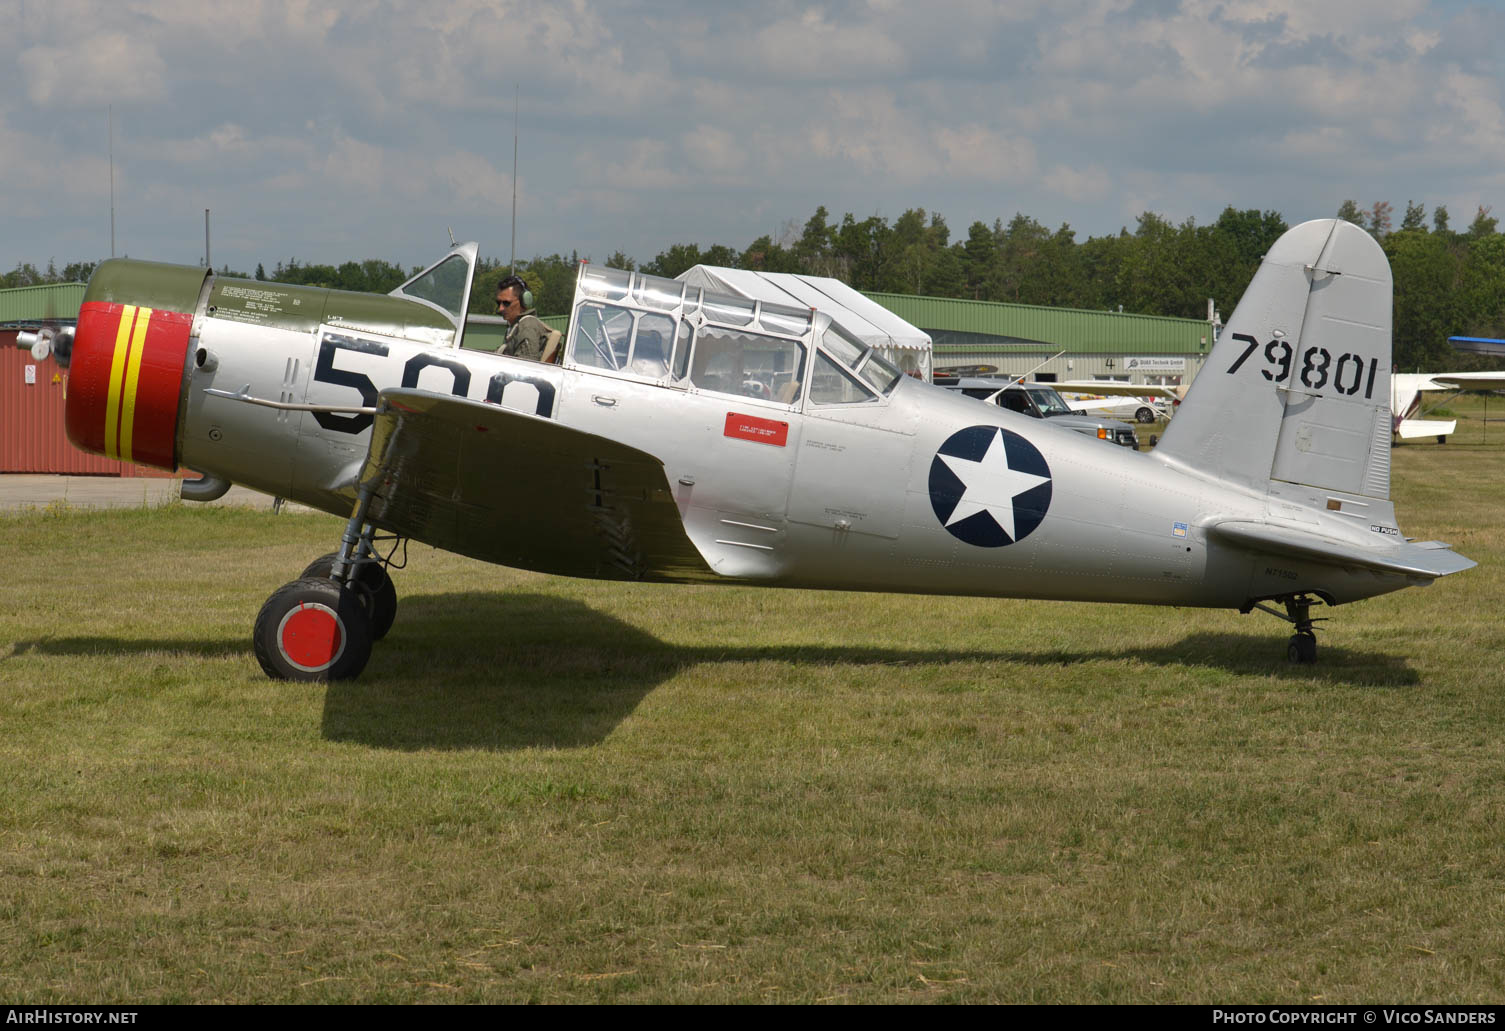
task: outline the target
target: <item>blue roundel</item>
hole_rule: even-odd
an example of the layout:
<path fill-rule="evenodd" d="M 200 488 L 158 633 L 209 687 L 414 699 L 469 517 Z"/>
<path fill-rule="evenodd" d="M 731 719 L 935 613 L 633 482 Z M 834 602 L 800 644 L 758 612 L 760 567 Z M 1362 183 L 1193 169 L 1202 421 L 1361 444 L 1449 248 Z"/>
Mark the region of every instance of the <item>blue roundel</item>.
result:
<path fill-rule="evenodd" d="M 951 435 L 934 456 L 929 477 L 929 496 L 936 516 L 949 533 L 966 543 L 981 547 L 997 547 L 1020 541 L 1041 525 L 1052 496 L 1051 473 L 1041 453 L 1024 437 L 996 426 L 971 426 Z"/>

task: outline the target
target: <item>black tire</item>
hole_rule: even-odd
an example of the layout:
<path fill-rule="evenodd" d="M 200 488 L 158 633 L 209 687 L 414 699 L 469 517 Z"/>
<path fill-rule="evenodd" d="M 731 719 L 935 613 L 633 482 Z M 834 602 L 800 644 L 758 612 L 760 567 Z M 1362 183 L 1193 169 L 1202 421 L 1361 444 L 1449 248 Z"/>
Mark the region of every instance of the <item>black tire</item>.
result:
<path fill-rule="evenodd" d="M 370 620 L 357 592 L 325 578 L 304 578 L 285 585 L 271 595 L 258 614 L 253 631 L 253 649 L 264 672 L 271 678 L 307 682 L 352 679 L 360 674 L 370 657 L 373 642 Z"/>
<path fill-rule="evenodd" d="M 361 566 L 360 578 L 357 584 L 358 592 L 370 618 L 372 640 L 381 640 L 386 636 L 395 620 L 398 602 L 395 586 L 385 568 L 377 563 L 366 563 Z M 328 553 L 313 561 L 302 573 L 302 578 L 330 579 L 338 553 Z"/>
<path fill-rule="evenodd" d="M 383 567 L 376 565 L 366 566 L 358 586 L 366 604 L 373 640 L 383 639 L 394 623 L 398 605 L 398 599 L 394 583 Z M 378 581 L 372 586 L 372 580 Z"/>
<path fill-rule="evenodd" d="M 1146 424 L 1153 423 L 1156 419 L 1154 410 L 1147 406 L 1138 408 L 1135 414 L 1136 420 L 1142 424 Z"/>
<path fill-rule="evenodd" d="M 1288 661 L 1297 664 L 1315 664 L 1317 651 L 1316 640 L 1313 635 L 1298 633 L 1291 637 L 1288 644 Z"/>
<path fill-rule="evenodd" d="M 334 562 L 338 557 L 338 552 L 331 552 L 316 559 L 308 565 L 300 575 L 300 579 L 315 578 L 327 578 L 331 576 Z"/>

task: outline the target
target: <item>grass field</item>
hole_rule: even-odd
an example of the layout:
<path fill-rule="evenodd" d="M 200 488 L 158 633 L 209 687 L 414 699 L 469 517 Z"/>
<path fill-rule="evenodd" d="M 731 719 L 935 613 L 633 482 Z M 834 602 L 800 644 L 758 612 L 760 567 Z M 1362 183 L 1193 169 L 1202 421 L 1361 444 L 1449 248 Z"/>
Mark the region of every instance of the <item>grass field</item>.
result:
<path fill-rule="evenodd" d="M 315 688 L 265 680 L 250 651 L 249 627 L 265 596 L 338 541 L 337 519 L 179 506 L 139 512 L 48 511 L 0 517 L 6 569 L 0 652 L 0 996 L 13 1002 L 726 1001 L 1198 1002 L 1499 1001 L 1505 998 L 1505 681 L 1500 602 L 1505 555 L 1505 423 L 1482 435 L 1476 408 L 1456 405 L 1465 420 L 1453 442 L 1396 448 L 1394 493 L 1405 533 L 1447 540 L 1481 567 L 1426 587 L 1329 611 L 1316 668 L 1286 665 L 1286 625 L 1258 613 L 609 584 L 547 579 L 412 547 L 397 624 L 360 681 Z"/>

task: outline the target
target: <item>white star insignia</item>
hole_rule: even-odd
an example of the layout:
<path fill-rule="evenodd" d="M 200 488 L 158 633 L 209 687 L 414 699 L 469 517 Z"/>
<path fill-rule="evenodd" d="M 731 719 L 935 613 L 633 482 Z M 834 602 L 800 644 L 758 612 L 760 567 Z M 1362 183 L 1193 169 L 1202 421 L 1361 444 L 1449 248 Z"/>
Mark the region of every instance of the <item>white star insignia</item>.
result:
<path fill-rule="evenodd" d="M 1050 478 L 1012 469 L 1008 464 L 1002 431 L 997 431 L 982 460 L 976 461 L 942 454 L 938 456 L 965 485 L 965 492 L 945 525 L 950 526 L 982 511 L 988 512 L 1012 541 L 1016 539 L 1013 498 L 1051 480 Z"/>

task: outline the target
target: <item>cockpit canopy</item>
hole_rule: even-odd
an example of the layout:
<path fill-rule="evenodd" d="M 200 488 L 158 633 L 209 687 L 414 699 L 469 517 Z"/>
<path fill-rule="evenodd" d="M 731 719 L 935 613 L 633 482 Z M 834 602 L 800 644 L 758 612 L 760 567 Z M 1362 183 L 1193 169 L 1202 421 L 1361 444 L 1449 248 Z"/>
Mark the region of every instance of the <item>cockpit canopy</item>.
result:
<path fill-rule="evenodd" d="M 815 404 L 873 404 L 893 390 L 902 374 L 880 355 L 816 311 L 728 295 L 714 294 L 685 282 L 584 264 L 578 277 L 568 362 L 612 374 L 793 406 L 807 396 Z"/>

